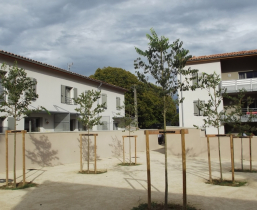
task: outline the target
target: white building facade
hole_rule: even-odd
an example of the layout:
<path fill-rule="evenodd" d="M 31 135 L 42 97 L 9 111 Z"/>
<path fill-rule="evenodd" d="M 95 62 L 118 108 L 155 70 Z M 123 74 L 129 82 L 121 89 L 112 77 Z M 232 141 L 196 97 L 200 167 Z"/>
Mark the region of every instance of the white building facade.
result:
<path fill-rule="evenodd" d="M 94 126 L 92 130 L 117 130 L 117 124 L 113 119 L 117 113 L 124 115 L 124 109 L 120 110 L 119 107 L 124 103 L 124 95 L 126 89 L 97 80 L 46 64 L 4 51 L 0 51 L 0 64 L 5 63 L 7 67 L 5 70 L 7 75 L 9 70 L 14 65 L 14 61 L 16 60 L 19 68 L 23 68 L 27 74 L 27 76 L 37 81 L 36 92 L 39 96 L 31 105 L 31 109 L 41 106 L 45 107 L 49 111 L 51 115 L 45 112 L 39 112 L 33 113 L 21 119 L 17 123 L 17 130 L 21 130 L 25 129 L 29 132 L 49 132 L 72 131 L 80 131 L 85 129 L 78 120 L 79 113 L 76 113 L 75 109 L 78 105 L 75 104 L 73 98 L 77 98 L 82 93 L 88 90 L 97 90 L 101 91 L 101 97 L 96 103 L 106 103 L 106 109 L 100 114 L 103 125 Z M 7 118 L 1 118 L 1 124 L 0 124 L 2 132 L 7 129 L 11 131 L 14 127 L 13 118 L 9 117 Z"/>
<path fill-rule="evenodd" d="M 220 76 L 221 80 L 220 87 L 223 88 L 227 88 L 227 93 L 234 95 L 242 88 L 246 89 L 247 95 L 251 95 L 254 100 L 254 104 L 245 108 L 249 113 L 249 108 L 257 109 L 257 50 L 253 50 L 249 51 L 245 51 L 212 55 L 195 57 L 191 58 L 187 63 L 186 68 L 197 69 L 198 71 L 198 77 L 204 72 L 208 74 L 211 74 L 215 72 Z M 180 126 L 187 127 L 194 127 L 194 125 L 198 126 L 201 129 L 204 123 L 203 121 L 204 117 L 202 113 L 198 110 L 197 105 L 198 101 L 206 102 L 210 99 L 207 90 L 198 88 L 194 91 L 187 91 L 179 92 L 179 98 L 183 97 L 186 99 L 179 106 L 179 116 Z M 206 128 L 206 134 L 217 134 L 217 129 L 213 127 L 208 127 L 210 128 Z M 221 125 L 220 130 L 220 134 L 223 134 L 229 132 L 225 125 Z M 223 110 L 223 108 L 229 102 L 224 100 L 219 107 L 219 111 Z M 195 81 L 191 81 L 192 85 Z"/>

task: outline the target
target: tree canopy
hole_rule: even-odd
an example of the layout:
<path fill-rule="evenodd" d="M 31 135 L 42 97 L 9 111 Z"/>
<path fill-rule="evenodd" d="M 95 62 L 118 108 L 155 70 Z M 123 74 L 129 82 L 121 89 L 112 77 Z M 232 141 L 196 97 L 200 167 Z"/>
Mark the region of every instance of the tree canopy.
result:
<path fill-rule="evenodd" d="M 134 97 L 133 86 L 136 85 L 137 93 L 138 120 L 138 126 L 141 128 L 148 128 L 156 124 L 163 124 L 163 116 L 161 107 L 163 103 L 163 100 L 161 94 L 161 88 L 151 83 L 146 84 L 142 82 L 132 73 L 121 68 L 111 67 L 105 67 L 103 68 L 98 68 L 95 73 L 95 74 L 90 76 L 91 78 L 103 81 L 124 88 L 128 90 L 125 95 L 126 104 L 134 105 Z M 169 107 L 167 111 L 167 121 L 172 123 L 174 125 L 178 123 L 178 115 L 176 111 L 176 106 L 173 99 L 169 95 L 168 99 L 171 105 Z"/>

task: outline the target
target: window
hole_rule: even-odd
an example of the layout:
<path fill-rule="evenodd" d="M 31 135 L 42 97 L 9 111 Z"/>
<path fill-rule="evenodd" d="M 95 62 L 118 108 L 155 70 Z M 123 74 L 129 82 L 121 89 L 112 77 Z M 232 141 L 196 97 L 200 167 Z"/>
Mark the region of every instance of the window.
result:
<path fill-rule="evenodd" d="M 100 119 L 101 125 L 97 125 L 97 130 L 110 130 L 110 117 L 108 116 L 102 116 L 101 121 Z"/>
<path fill-rule="evenodd" d="M 192 85 L 201 85 L 201 81 L 198 80 L 202 77 L 202 73 L 196 73 L 191 76 L 195 79 L 192 80 Z"/>
<path fill-rule="evenodd" d="M 2 80 L 0 77 L 0 102 L 6 101 L 5 100 L 4 87 L 2 85 Z"/>
<path fill-rule="evenodd" d="M 34 93 L 36 94 L 37 92 L 37 80 L 35 78 L 29 77 L 28 77 L 33 83 L 34 84 L 32 88 Z M 27 89 L 25 92 L 25 96 L 27 92 L 28 94 L 29 92 Z M 36 98 L 32 98 L 32 101 L 36 101 Z"/>
<path fill-rule="evenodd" d="M 105 107 L 103 108 L 107 109 L 107 95 L 106 94 L 102 94 L 102 104 L 106 103 L 105 104 Z"/>
<path fill-rule="evenodd" d="M 204 116 L 203 113 L 204 115 L 203 111 L 200 111 L 198 107 L 202 104 L 206 103 L 204 102 L 206 101 L 200 100 L 199 99 L 194 101 L 193 100 L 194 111 L 194 115 L 197 116 Z"/>
<path fill-rule="evenodd" d="M 61 85 L 61 103 L 63 103 L 71 105 L 73 104 L 76 105 L 76 104 L 73 99 L 73 98 L 76 99 L 77 99 L 77 88 L 73 88 L 68 86 Z"/>
<path fill-rule="evenodd" d="M 116 109 L 119 110 L 120 110 L 120 97 L 116 97 Z"/>
<path fill-rule="evenodd" d="M 237 73 L 239 74 L 239 79 L 246 79 L 253 78 L 257 78 L 257 71 L 249 71 L 247 72 L 241 72 Z"/>

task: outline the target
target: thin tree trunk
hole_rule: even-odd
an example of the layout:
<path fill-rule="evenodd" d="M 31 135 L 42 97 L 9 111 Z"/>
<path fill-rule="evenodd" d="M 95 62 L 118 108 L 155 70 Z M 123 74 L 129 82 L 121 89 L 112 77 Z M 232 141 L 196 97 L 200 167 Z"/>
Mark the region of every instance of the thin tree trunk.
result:
<path fill-rule="evenodd" d="M 14 184 L 14 188 L 16 188 L 16 132 L 14 134 L 14 159 L 13 170 Z M 16 115 L 14 115 L 14 130 L 16 131 Z M 16 107 L 15 110 L 16 112 Z"/>
<path fill-rule="evenodd" d="M 168 197 L 168 179 L 167 164 L 167 146 L 166 131 L 166 96 L 164 96 L 164 133 L 165 149 L 165 207 L 164 205 L 165 209 L 167 209 Z"/>
<path fill-rule="evenodd" d="M 90 141 L 89 136 L 89 127 L 88 130 L 88 175 L 89 173 L 89 164 L 90 154 L 90 150 L 89 152 L 90 148 L 90 144 L 89 139 Z"/>
<path fill-rule="evenodd" d="M 129 156 L 130 166 L 131 164 L 131 144 L 130 133 L 130 129 L 131 129 L 129 124 Z"/>
<path fill-rule="evenodd" d="M 220 133 L 218 128 L 218 142 L 219 156 L 220 172 L 221 182 L 223 180 L 222 173 L 222 168 L 221 157 L 220 144 L 220 136 L 219 135 Z"/>
<path fill-rule="evenodd" d="M 241 168 L 243 171 L 243 141 L 241 136 Z"/>

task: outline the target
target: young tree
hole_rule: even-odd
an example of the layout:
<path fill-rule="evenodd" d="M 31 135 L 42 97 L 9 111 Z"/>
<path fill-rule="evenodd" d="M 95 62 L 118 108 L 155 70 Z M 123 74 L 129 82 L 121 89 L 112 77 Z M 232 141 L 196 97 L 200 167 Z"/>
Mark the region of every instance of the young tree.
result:
<path fill-rule="evenodd" d="M 47 111 L 49 113 L 45 108 L 41 106 L 36 109 L 29 109 L 29 105 L 37 98 L 38 98 L 38 94 L 36 94 L 35 87 L 37 83 L 36 81 L 29 78 L 26 73 L 24 69 L 18 67 L 16 60 L 14 64 L 7 73 L 6 69 L 6 65 L 4 63 L 1 68 L 7 74 L 1 73 L 1 81 L 3 89 L 1 96 L 0 111 L 6 117 L 14 117 L 14 130 L 16 130 L 17 121 L 21 119 L 26 116 L 32 112 L 43 110 Z M 14 180 L 14 188 L 16 188 L 16 133 L 14 133 L 14 162 L 13 166 Z M 5 96 L 8 96 L 8 100 L 5 100 Z"/>
<path fill-rule="evenodd" d="M 250 96 L 246 98 L 245 94 L 247 90 L 243 89 L 240 89 L 238 93 L 235 96 L 226 94 L 224 97 L 229 100 L 229 105 L 227 105 L 226 109 L 228 110 L 226 114 L 225 123 L 226 123 L 232 127 L 232 131 L 238 132 L 239 137 L 241 137 L 241 168 L 243 171 L 243 144 L 242 137 L 244 133 L 246 133 L 250 136 L 252 132 L 256 130 L 256 127 L 253 125 L 252 127 L 250 123 L 253 122 L 254 118 L 257 118 L 249 110 L 249 114 L 247 116 L 243 109 L 245 106 L 245 104 L 249 105 L 253 103 L 253 101 L 251 97 Z"/>
<path fill-rule="evenodd" d="M 150 29 L 151 35 L 147 34 L 146 36 L 149 41 L 149 49 L 144 51 L 140 50 L 139 48 L 135 48 L 137 53 L 141 56 L 145 57 L 148 62 L 144 62 L 140 57 L 134 61 L 134 65 L 135 69 L 143 69 L 143 73 L 137 72 L 137 74 L 141 81 L 147 83 L 148 77 L 145 75 L 150 75 L 156 80 L 156 84 L 161 87 L 161 95 L 163 99 L 163 118 L 164 128 L 165 150 L 165 209 L 167 209 L 168 191 L 168 183 L 167 160 L 167 153 L 166 128 L 166 114 L 168 107 L 167 101 L 167 97 L 170 95 L 176 94 L 178 90 L 187 90 L 191 87 L 189 85 L 189 81 L 186 77 L 184 84 L 178 79 L 178 75 L 182 74 L 184 76 L 191 75 L 197 72 L 197 70 L 190 70 L 192 69 L 183 70 L 187 61 L 192 56 L 188 55 L 189 51 L 182 48 L 183 42 L 177 40 L 170 45 L 168 38 L 162 36 L 159 38 L 154 30 L 155 29 Z"/>
<path fill-rule="evenodd" d="M 74 110 L 81 114 L 80 115 L 78 119 L 82 124 L 84 126 L 86 126 L 88 133 L 88 142 L 89 140 L 89 131 L 93 126 L 101 124 L 100 120 L 102 116 L 99 116 L 99 113 L 103 112 L 105 107 L 105 103 L 101 104 L 97 104 L 95 108 L 93 108 L 94 103 L 97 102 L 97 101 L 100 97 L 101 92 L 96 90 L 89 90 L 84 93 L 82 93 L 76 98 L 78 99 L 74 99 L 75 103 L 78 104 L 79 107 Z M 90 149 L 89 146 L 89 142 L 88 145 L 88 174 L 89 172 L 89 159 L 90 161 L 89 153 Z"/>
<path fill-rule="evenodd" d="M 121 113 L 117 113 L 116 117 L 113 118 L 115 119 L 119 118 L 119 121 L 118 126 L 125 129 L 126 130 L 128 130 L 130 137 L 131 132 L 132 132 L 137 129 L 138 126 L 134 116 L 135 110 L 133 105 L 131 104 L 125 104 L 125 105 L 118 108 L 121 110 L 126 108 L 126 111 L 125 116 L 121 116 Z M 129 154 L 130 166 L 131 164 L 131 140 L 129 136 Z M 124 145 L 123 146 L 124 148 Z"/>
<path fill-rule="evenodd" d="M 223 101 L 223 95 L 226 91 L 226 89 L 223 89 L 219 88 L 220 82 L 221 81 L 220 76 L 216 74 L 216 72 L 212 73 L 214 74 L 209 74 L 203 73 L 201 78 L 198 79 L 201 83 L 201 88 L 207 90 L 207 91 L 210 98 L 207 103 L 202 103 L 201 100 L 198 106 L 199 110 L 203 112 L 203 116 L 205 116 L 204 120 L 203 118 L 204 123 L 203 128 L 210 127 L 214 127 L 217 129 L 218 133 L 218 146 L 219 154 L 220 174 L 221 180 L 223 180 L 222 173 L 221 153 L 220 150 L 220 127 L 222 122 L 224 122 L 225 117 L 225 113 L 224 109 L 220 110 L 220 106 Z M 196 127 L 198 126 L 193 125 Z"/>

